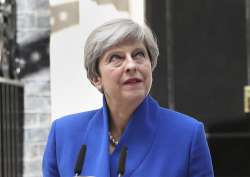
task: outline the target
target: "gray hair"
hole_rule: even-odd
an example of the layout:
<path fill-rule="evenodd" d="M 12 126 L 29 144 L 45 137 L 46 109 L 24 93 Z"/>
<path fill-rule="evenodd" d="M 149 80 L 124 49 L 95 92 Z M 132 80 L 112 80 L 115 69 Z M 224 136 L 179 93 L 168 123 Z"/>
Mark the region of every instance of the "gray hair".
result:
<path fill-rule="evenodd" d="M 103 24 L 92 32 L 87 39 L 84 50 L 84 62 L 87 73 L 87 76 L 90 81 L 95 78 L 96 78 L 100 75 L 98 66 L 99 62 L 99 58 L 103 55 L 106 50 L 119 43 L 125 40 L 139 41 L 143 41 L 144 44 L 148 51 L 151 63 L 152 69 L 153 71 L 157 64 L 158 54 L 159 56 L 159 51 L 156 38 L 154 36 L 150 28 L 146 24 L 142 26 L 135 22 L 130 19 L 115 19 Z"/>

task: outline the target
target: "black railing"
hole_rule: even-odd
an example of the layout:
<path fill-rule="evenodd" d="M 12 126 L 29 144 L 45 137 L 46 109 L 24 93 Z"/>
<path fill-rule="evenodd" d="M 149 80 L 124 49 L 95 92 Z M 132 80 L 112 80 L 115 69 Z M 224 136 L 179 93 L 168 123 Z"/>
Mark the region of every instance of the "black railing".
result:
<path fill-rule="evenodd" d="M 0 177 L 22 177 L 22 168 L 23 164 L 22 160 L 23 156 L 23 137 L 24 103 L 24 89 L 22 84 L 17 81 L 6 79 L 0 77 Z"/>

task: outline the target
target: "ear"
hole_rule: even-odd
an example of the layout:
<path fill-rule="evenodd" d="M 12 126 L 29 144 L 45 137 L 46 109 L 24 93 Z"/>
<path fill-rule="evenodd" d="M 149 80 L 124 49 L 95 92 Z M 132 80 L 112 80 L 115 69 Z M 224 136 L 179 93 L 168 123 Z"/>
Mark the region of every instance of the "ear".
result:
<path fill-rule="evenodd" d="M 101 77 L 96 77 L 92 79 L 91 82 L 99 91 L 102 91 L 102 84 Z"/>

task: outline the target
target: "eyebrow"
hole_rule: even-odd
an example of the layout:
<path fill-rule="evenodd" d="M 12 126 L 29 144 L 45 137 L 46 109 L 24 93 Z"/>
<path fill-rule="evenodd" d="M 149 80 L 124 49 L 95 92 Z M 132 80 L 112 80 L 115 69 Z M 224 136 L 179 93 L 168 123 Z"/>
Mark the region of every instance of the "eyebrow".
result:
<path fill-rule="evenodd" d="M 115 49 L 111 50 L 113 51 L 108 51 L 107 50 L 106 57 L 110 57 L 112 54 L 117 53 L 123 53 L 123 50 L 119 48 Z M 132 53 L 135 51 L 141 50 L 147 53 L 148 53 L 147 49 L 146 48 L 142 46 L 143 47 L 138 47 L 132 50 Z"/>
<path fill-rule="evenodd" d="M 147 51 L 146 48 L 142 47 L 137 47 L 139 48 L 135 48 L 133 51 L 139 50 L 143 50 L 145 53 Z"/>
<path fill-rule="evenodd" d="M 119 53 L 124 51 L 121 49 L 114 49 L 114 50 L 109 52 L 108 54 L 109 56 L 109 53 L 117 53 L 115 52 Z M 141 50 L 146 51 L 148 50 L 144 47 L 138 47 L 134 49 L 131 51 L 133 52 L 137 50 Z"/>

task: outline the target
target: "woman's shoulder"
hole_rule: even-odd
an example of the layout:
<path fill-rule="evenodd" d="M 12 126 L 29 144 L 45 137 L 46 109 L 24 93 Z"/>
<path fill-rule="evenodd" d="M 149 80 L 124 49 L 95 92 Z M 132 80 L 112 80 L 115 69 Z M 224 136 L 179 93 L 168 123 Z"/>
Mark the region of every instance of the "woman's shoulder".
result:
<path fill-rule="evenodd" d="M 174 110 L 166 109 L 168 108 L 162 108 L 161 106 L 159 114 L 161 118 L 162 124 L 163 125 L 171 126 L 173 127 L 183 129 L 181 130 L 188 129 L 193 129 L 194 127 L 201 126 L 203 123 L 198 120 L 195 118 L 185 114 L 178 112 Z"/>
<path fill-rule="evenodd" d="M 158 117 L 160 117 L 161 123 L 169 125 L 182 126 L 190 126 L 203 124 L 198 120 L 188 115 L 178 112 L 175 110 L 170 109 L 163 107 L 161 107 L 157 101 L 153 98 L 150 96 L 149 98 L 151 106 L 151 108 L 153 104 L 154 105 L 156 106 L 151 109 L 156 110 L 157 110 L 154 114 L 157 112 Z"/>
<path fill-rule="evenodd" d="M 70 129 L 83 128 L 85 126 L 87 126 L 88 122 L 98 113 L 100 109 L 95 110 L 87 111 L 78 113 L 70 114 L 59 118 L 55 120 L 54 120 L 53 124 L 55 124 L 56 128 L 63 129 L 65 130 L 67 126 Z"/>
<path fill-rule="evenodd" d="M 160 117 L 160 121 L 158 125 L 158 136 L 162 139 L 175 139 L 175 142 L 181 144 L 189 144 L 192 139 L 202 132 L 204 132 L 204 127 L 202 122 L 188 115 L 172 110 L 164 108 L 161 108 L 160 111 L 159 115 Z"/>

